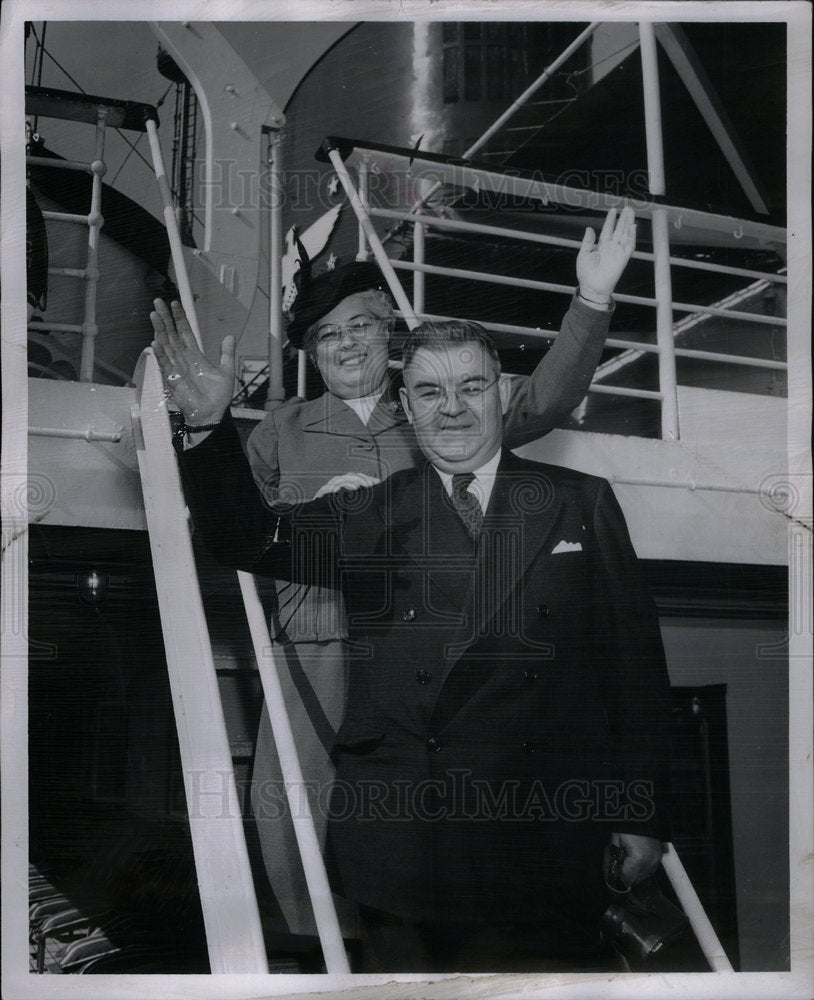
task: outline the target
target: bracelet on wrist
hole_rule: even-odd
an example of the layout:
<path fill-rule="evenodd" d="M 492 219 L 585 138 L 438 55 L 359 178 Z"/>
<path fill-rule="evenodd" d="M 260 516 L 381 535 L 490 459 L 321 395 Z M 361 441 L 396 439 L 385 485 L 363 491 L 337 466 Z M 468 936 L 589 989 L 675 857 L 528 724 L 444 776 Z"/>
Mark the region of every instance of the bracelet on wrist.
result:
<path fill-rule="evenodd" d="M 610 295 L 607 301 L 600 301 L 592 298 L 584 294 L 580 288 L 577 288 L 577 296 L 584 301 L 591 304 L 604 307 L 608 307 L 610 304 Z"/>
<path fill-rule="evenodd" d="M 222 421 L 220 420 L 214 423 L 199 425 L 195 425 L 185 424 L 185 429 L 187 433 L 192 433 L 215 430 Z"/>
<path fill-rule="evenodd" d="M 187 423 L 182 413 L 173 414 L 172 427 L 172 438 L 174 442 L 181 443 L 186 436 L 187 440 L 191 434 L 201 432 L 214 430 L 219 426 L 222 420 L 206 424 L 195 425 Z"/>

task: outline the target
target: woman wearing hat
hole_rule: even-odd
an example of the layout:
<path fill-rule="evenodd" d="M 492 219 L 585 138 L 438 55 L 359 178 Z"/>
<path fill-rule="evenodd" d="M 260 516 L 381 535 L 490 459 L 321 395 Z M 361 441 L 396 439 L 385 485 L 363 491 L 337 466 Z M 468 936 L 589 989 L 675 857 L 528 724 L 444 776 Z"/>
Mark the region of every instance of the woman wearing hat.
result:
<path fill-rule="evenodd" d="M 400 377 L 389 369 L 389 342 L 394 324 L 393 306 L 383 276 L 374 263 L 354 262 L 323 273 L 299 291 L 287 332 L 291 344 L 306 351 L 320 372 L 327 390 L 314 400 L 291 400 L 269 413 L 250 435 L 247 448 L 255 479 L 269 501 L 307 500 L 328 491 L 370 485 L 422 459 L 399 398 Z M 334 735 L 343 716 L 346 685 L 345 616 L 339 591 L 280 582 L 271 627 L 277 661 L 318 835 L 323 841 L 333 770 L 329 756 Z M 539 437 L 565 421 L 585 396 L 605 341 L 612 311 L 611 295 L 636 243 L 633 211 L 625 207 L 617 221 L 615 209 L 609 212 L 598 239 L 588 228 L 575 265 L 579 284 L 553 345 L 530 376 L 515 378 L 504 428 L 504 442 L 511 449 Z M 258 735 L 252 785 L 252 802 L 270 882 L 291 932 L 316 932 L 292 826 L 280 818 L 288 808 L 268 717 L 264 708 Z M 191 397 L 182 378 L 183 398 L 173 395 L 188 425 L 203 428 L 188 435 L 193 445 L 223 416 L 231 398 L 234 374 L 233 338 L 225 339 L 220 366 L 210 365 L 196 347 L 179 306 L 157 301 L 153 320 L 156 356 L 170 388 L 173 374 L 190 370 L 198 374 L 196 398 Z M 341 914 L 347 933 L 353 934 L 352 914 Z"/>

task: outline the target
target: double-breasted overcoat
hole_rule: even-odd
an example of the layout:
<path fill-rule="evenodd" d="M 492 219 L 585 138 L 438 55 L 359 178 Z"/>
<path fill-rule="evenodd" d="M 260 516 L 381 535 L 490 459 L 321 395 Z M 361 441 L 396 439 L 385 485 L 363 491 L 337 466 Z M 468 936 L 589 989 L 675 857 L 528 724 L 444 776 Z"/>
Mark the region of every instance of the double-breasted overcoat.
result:
<path fill-rule="evenodd" d="M 353 900 L 412 920 L 471 919 L 493 922 L 557 918 L 596 919 L 603 908 L 602 849 L 613 831 L 663 836 L 660 815 L 669 715 L 669 686 L 656 616 L 617 503 L 607 481 L 562 468 L 532 463 L 504 451 L 481 533 L 473 544 L 448 502 L 440 478 L 431 466 L 401 471 L 374 487 L 274 512 L 263 503 L 228 419 L 199 446 L 182 454 L 182 469 L 194 520 L 214 554 L 227 563 L 256 573 L 341 588 L 347 605 L 351 648 L 348 708 L 333 751 L 338 774 L 330 799 L 330 849 L 338 890 Z"/>

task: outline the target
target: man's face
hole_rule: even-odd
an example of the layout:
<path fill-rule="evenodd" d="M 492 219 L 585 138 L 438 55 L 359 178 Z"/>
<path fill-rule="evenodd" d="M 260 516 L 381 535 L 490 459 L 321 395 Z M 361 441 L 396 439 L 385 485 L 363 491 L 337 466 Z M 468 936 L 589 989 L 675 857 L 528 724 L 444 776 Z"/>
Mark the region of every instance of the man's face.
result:
<path fill-rule="evenodd" d="M 503 418 L 510 394 L 510 378 L 499 375 L 494 361 L 479 342 L 418 348 L 404 372 L 405 388 L 401 390 L 402 401 L 423 453 L 438 469 L 451 474 L 475 471 L 490 459 L 502 446 Z"/>
<path fill-rule="evenodd" d="M 331 393 L 342 399 L 362 397 L 384 389 L 387 379 L 388 349 L 388 322 L 372 315 L 368 304 L 362 295 L 354 294 L 344 299 L 318 322 L 313 348 L 313 355 L 327 388 Z"/>

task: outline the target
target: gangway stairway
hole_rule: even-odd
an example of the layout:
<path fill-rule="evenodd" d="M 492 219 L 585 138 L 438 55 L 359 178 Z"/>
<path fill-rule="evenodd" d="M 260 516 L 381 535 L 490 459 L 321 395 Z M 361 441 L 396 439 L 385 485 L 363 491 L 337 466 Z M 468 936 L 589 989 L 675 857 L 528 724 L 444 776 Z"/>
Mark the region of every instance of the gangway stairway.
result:
<path fill-rule="evenodd" d="M 221 731 L 218 693 L 189 534 L 186 528 L 183 498 L 172 446 L 167 399 L 154 356 L 147 350 L 137 373 L 139 404 L 133 411 L 138 453 L 160 607 L 185 773 L 191 760 L 195 769 L 219 775 L 229 764 L 225 728 Z M 350 971 L 306 799 L 297 800 L 300 809 L 293 809 L 297 788 L 302 786 L 295 742 L 285 710 L 264 612 L 251 574 L 237 572 L 281 764 L 310 895 L 328 973 Z M 211 867 L 213 859 L 238 848 L 236 830 L 229 831 L 235 839 L 217 829 L 218 812 L 209 821 L 190 808 L 190 822 L 195 821 L 196 862 L 201 878 L 204 916 L 210 911 L 207 934 L 210 951 L 223 966 L 252 961 L 248 952 L 231 953 L 230 924 L 221 923 L 215 912 L 219 905 L 230 914 L 235 882 L 218 882 L 222 872 Z M 677 895 L 687 913 L 710 966 L 717 971 L 733 970 L 671 844 L 662 862 Z M 193 299 L 185 274 L 177 232 L 170 245 L 179 249 L 176 264 L 182 301 L 199 344 Z M 392 291 L 402 309 L 409 312 L 410 326 L 417 322 L 397 278 L 388 268 Z M 238 871 L 247 898 L 254 898 L 241 847 Z M 231 781 L 228 788 L 230 817 L 240 817 Z M 218 721 L 214 740 L 207 721 L 210 716 Z M 172 613 L 182 602 L 189 612 L 182 616 Z M 166 215 L 169 228 L 175 223 L 171 210 Z M 203 898 L 206 883 L 213 896 Z M 218 793 L 209 792 L 212 800 L 220 802 Z M 199 849 L 205 845 L 205 854 L 199 862 Z M 252 914 L 249 931 L 255 930 Z"/>
<path fill-rule="evenodd" d="M 136 373 L 137 397 L 132 419 L 183 770 L 190 830 L 212 973 L 263 973 L 269 970 L 209 636 L 198 583 L 182 491 L 171 440 L 168 401 L 154 357 L 146 350 Z M 76 101 L 80 115 L 93 115 L 98 127 L 95 157 L 90 166 L 96 191 L 102 174 L 100 132 L 120 114 L 123 126 L 143 128 L 148 136 L 182 304 L 200 343 L 193 299 L 158 138 L 155 108 L 85 97 Z M 253 577 L 240 572 L 239 581 L 287 790 L 293 799 L 302 783 L 296 751 L 273 661 L 272 645 Z M 307 802 L 297 796 L 298 809 L 291 809 L 328 973 L 345 973 L 350 970 Z M 672 848 L 664 855 L 664 866 L 713 969 L 731 971 L 731 967 Z M 86 221 L 90 229 L 88 265 L 84 274 L 92 286 L 97 277 L 94 246 L 100 223 L 98 196 Z M 411 327 L 417 318 L 392 268 L 375 249 L 400 308 Z M 84 327 L 83 379 L 92 373 L 93 298 L 90 294 Z"/>
<path fill-rule="evenodd" d="M 146 350 L 136 376 L 140 404 L 133 409 L 137 448 L 178 731 L 209 951 L 214 971 L 250 971 L 252 960 L 260 959 L 246 934 L 256 934 L 254 896 L 245 850 L 227 740 L 180 483 L 172 444 L 167 398 L 154 356 Z M 348 965 L 306 797 L 295 796 L 302 783 L 294 738 L 289 724 L 274 663 L 270 636 L 253 576 L 237 572 L 275 738 L 327 971 L 349 972 Z M 668 846 L 662 864 L 688 917 L 712 970 L 733 971 L 672 844 Z M 189 780 L 202 775 L 216 778 L 218 784 L 208 790 Z M 228 795 L 227 818 L 238 823 L 222 823 Z M 229 775 L 225 792 L 221 784 L 223 775 Z M 205 812 L 204 799 L 215 807 Z M 239 934 L 235 931 L 242 916 Z"/>

